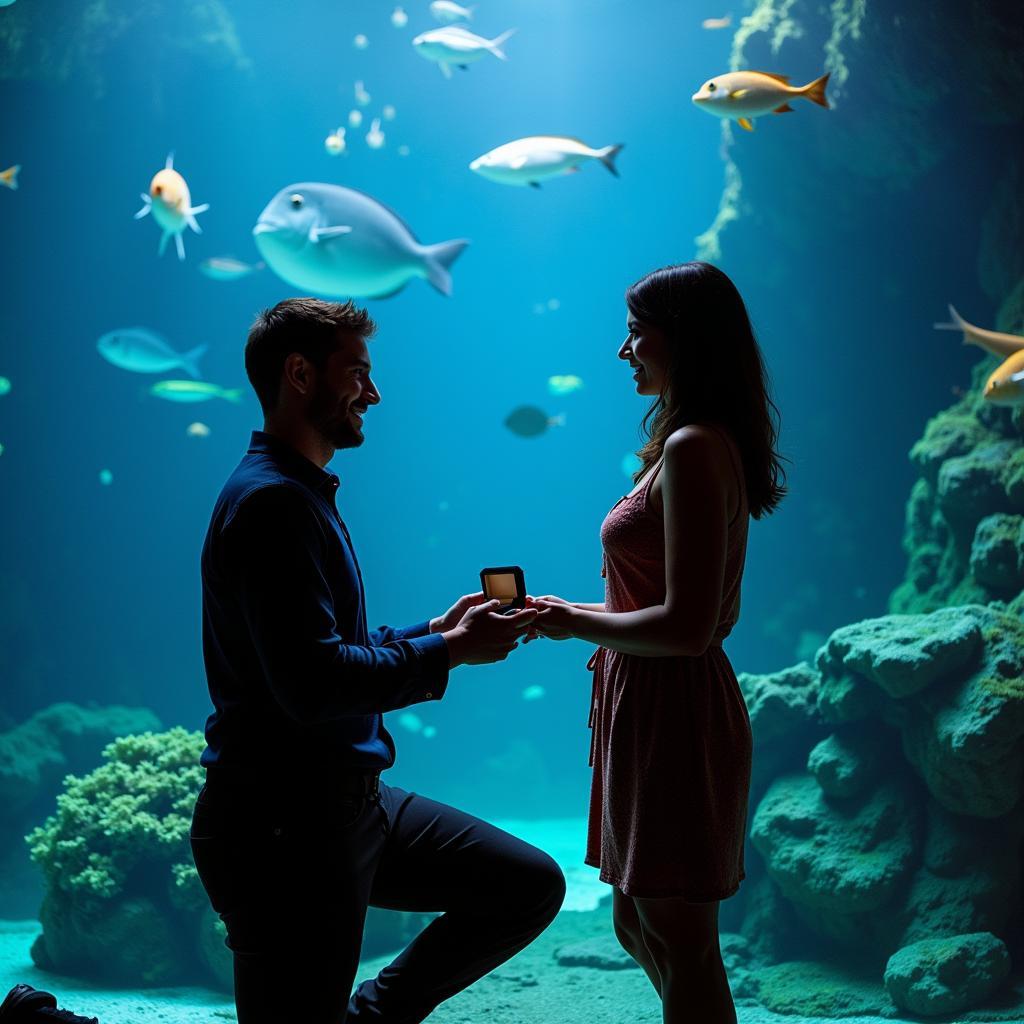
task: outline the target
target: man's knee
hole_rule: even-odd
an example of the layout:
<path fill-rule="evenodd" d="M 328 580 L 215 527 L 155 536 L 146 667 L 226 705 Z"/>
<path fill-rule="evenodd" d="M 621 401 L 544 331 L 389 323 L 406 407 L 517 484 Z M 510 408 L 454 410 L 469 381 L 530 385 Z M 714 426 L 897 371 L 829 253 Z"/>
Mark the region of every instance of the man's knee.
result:
<path fill-rule="evenodd" d="M 547 923 L 555 917 L 563 904 L 566 892 L 566 880 L 558 864 L 548 855 L 537 848 L 524 862 L 519 873 L 518 895 L 514 897 L 514 904 L 525 907 L 532 907 L 537 917 Z"/>

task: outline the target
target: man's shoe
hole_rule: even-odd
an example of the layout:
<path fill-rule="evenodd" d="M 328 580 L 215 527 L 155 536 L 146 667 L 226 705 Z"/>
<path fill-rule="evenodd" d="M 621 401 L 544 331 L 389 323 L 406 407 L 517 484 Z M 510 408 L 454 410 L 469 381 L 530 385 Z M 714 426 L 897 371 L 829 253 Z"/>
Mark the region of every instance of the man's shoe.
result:
<path fill-rule="evenodd" d="M 20 983 L 10 990 L 0 1007 L 0 1024 L 43 1024 L 47 1022 L 66 1024 L 99 1024 L 98 1018 L 77 1015 L 67 1010 L 57 1008 L 57 1000 L 51 993 L 36 989 L 26 984 Z"/>

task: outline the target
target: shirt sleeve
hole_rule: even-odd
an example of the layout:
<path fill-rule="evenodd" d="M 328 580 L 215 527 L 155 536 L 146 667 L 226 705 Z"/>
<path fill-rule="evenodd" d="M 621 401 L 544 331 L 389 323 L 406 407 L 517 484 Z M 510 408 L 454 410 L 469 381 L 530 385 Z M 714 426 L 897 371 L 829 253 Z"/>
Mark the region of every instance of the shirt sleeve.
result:
<path fill-rule="evenodd" d="M 384 625 L 369 631 L 369 637 L 371 645 L 376 647 L 398 639 L 411 639 L 430 635 L 430 619 L 405 627 L 392 627 Z"/>
<path fill-rule="evenodd" d="M 448 681 L 449 659 L 446 643 L 440 633 L 412 638 L 395 632 L 378 647 L 347 643 L 338 631 L 331 592 L 326 577 L 327 537 L 306 496 L 288 484 L 263 487 L 245 497 L 224 529 L 225 568 L 235 583 L 240 607 L 259 661 L 275 699 L 292 718 L 307 725 L 349 716 L 382 713 L 443 696 Z"/>

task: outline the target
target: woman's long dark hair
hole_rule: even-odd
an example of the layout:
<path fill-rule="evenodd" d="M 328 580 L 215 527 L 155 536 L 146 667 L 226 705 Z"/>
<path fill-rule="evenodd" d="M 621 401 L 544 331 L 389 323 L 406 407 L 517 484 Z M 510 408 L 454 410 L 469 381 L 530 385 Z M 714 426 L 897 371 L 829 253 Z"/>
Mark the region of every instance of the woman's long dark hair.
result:
<path fill-rule="evenodd" d="M 678 429 L 690 423 L 715 422 L 729 431 L 741 454 L 750 514 L 757 520 L 774 511 L 787 490 L 782 462 L 787 461 L 776 449 L 780 416 L 771 396 L 770 379 L 743 300 L 728 275 L 706 262 L 694 261 L 654 270 L 626 290 L 627 307 L 635 319 L 658 328 L 666 335 L 668 359 L 663 390 L 643 419 L 642 428 L 649 438 L 637 453 L 642 465 L 634 475 L 634 483 L 661 457 L 666 439 Z"/>

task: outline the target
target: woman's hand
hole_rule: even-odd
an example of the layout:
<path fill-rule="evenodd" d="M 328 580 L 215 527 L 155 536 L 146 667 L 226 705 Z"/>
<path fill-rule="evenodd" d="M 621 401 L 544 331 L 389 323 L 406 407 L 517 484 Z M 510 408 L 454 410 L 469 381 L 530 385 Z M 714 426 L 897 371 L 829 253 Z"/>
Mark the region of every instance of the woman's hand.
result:
<path fill-rule="evenodd" d="M 523 638 L 523 643 L 542 637 L 557 640 L 564 640 L 574 637 L 571 624 L 578 610 L 573 604 L 556 595 L 546 595 L 535 598 L 527 595 L 527 607 L 537 608 L 539 612 L 529 631 Z"/>

